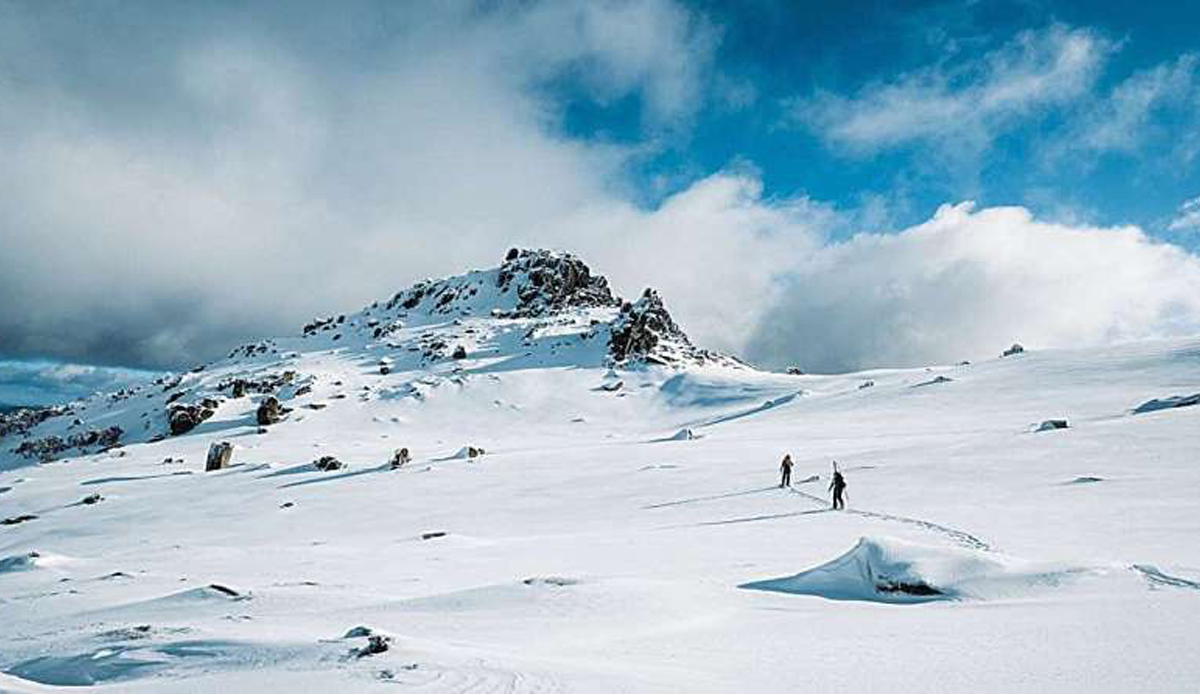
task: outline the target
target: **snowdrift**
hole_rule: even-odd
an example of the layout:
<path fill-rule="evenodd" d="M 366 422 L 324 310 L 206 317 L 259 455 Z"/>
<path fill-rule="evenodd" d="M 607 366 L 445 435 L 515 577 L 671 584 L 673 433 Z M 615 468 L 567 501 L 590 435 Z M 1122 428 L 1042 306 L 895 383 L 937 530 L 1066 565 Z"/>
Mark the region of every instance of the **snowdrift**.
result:
<path fill-rule="evenodd" d="M 850 551 L 827 563 L 792 576 L 757 581 L 744 584 L 739 588 L 795 594 L 812 595 L 834 600 L 854 600 L 890 603 L 917 603 L 930 601 L 973 598 L 980 599 L 1023 594 L 1038 585 L 1055 584 L 1073 575 L 1090 571 L 1078 568 L 1035 566 L 1025 562 L 987 551 L 923 545 L 886 537 L 862 537 Z"/>

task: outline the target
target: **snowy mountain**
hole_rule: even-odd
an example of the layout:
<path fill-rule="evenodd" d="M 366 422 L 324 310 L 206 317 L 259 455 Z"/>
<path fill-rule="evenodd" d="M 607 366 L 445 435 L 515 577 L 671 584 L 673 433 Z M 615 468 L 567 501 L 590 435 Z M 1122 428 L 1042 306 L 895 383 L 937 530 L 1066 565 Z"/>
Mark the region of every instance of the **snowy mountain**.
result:
<path fill-rule="evenodd" d="M 1192 637 L 1200 620 L 1200 438 L 1200 338 L 1083 350 L 1027 350 L 980 363 L 823 376 L 768 373 L 693 345 L 652 290 L 626 302 L 578 258 L 564 253 L 514 250 L 495 268 L 416 285 L 356 313 L 315 319 L 294 335 L 241 346 L 216 363 L 66 406 L 0 417 L 0 692 L 92 685 L 116 690 L 434 690 L 1191 690 L 1200 679 L 1200 650 Z M 848 479 L 849 510 L 829 512 L 826 488 L 833 458 Z M 789 451 L 796 462 L 792 488 L 777 487 L 779 459 Z"/>

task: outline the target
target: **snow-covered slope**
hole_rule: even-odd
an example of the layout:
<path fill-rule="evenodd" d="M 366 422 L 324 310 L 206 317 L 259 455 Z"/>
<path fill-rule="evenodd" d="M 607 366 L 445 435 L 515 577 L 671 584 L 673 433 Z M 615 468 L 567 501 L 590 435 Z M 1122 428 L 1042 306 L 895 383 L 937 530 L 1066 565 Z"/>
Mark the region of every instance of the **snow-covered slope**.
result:
<path fill-rule="evenodd" d="M 90 685 L 105 690 L 1136 690 L 1191 690 L 1200 682 L 1200 545 L 1200 406 L 1200 338 L 1081 351 L 1031 351 L 977 364 L 824 376 L 769 374 L 691 345 L 653 292 L 624 303 L 578 259 L 559 253 L 517 251 L 496 268 L 416 286 L 356 313 L 313 321 L 298 336 L 261 341 L 201 369 L 73 405 L 57 414 L 7 417 L 0 426 L 0 529 L 0 692 Z M 832 458 L 848 478 L 849 510 L 829 512 L 824 492 Z M 233 445 L 230 466 L 205 473 L 205 454 L 219 441 Z M 786 451 L 797 461 L 793 490 L 777 488 L 778 461 Z M 414 459 L 397 469 L 388 460 L 403 446 Z M 331 455 L 343 467 L 321 471 L 313 462 Z M 1036 431 L 1047 420 L 1067 420 L 1068 428 Z"/>

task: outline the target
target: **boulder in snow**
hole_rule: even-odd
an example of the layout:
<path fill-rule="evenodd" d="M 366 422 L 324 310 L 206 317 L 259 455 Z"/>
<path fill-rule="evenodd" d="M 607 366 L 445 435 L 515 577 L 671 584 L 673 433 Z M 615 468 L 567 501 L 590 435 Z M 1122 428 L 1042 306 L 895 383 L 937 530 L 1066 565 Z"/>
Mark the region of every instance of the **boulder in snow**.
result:
<path fill-rule="evenodd" d="M 382 634 L 369 634 L 367 644 L 363 647 L 351 651 L 351 654 L 357 658 L 362 658 L 382 653 L 388 651 L 393 640 L 390 636 Z"/>
<path fill-rule="evenodd" d="M 220 470 L 227 467 L 231 459 L 233 447 L 227 442 L 219 442 L 211 445 L 207 455 L 205 472 Z"/>
<path fill-rule="evenodd" d="M 168 422 L 171 434 L 177 436 L 189 432 L 202 422 L 213 416 L 215 405 L 208 408 L 204 402 L 198 405 L 194 404 L 189 405 L 185 404 L 173 405 L 168 412 Z"/>
<path fill-rule="evenodd" d="M 1014 343 L 1013 345 L 1002 353 L 1001 357 L 1008 357 L 1016 355 L 1023 353 L 1025 349 L 1022 345 L 1018 343 Z"/>
<path fill-rule="evenodd" d="M 259 406 L 256 412 L 256 417 L 257 423 L 261 426 L 265 426 L 277 423 L 281 420 L 284 413 L 284 409 L 277 398 L 273 396 L 268 396 Z"/>
<path fill-rule="evenodd" d="M 332 471 L 344 468 L 346 466 L 341 461 L 332 456 L 322 456 L 313 462 L 314 467 L 318 470 L 323 471 Z"/>
<path fill-rule="evenodd" d="M 1069 426 L 1068 420 L 1064 419 L 1051 419 L 1042 422 L 1035 431 L 1040 432 L 1061 429 L 1067 429 Z"/>

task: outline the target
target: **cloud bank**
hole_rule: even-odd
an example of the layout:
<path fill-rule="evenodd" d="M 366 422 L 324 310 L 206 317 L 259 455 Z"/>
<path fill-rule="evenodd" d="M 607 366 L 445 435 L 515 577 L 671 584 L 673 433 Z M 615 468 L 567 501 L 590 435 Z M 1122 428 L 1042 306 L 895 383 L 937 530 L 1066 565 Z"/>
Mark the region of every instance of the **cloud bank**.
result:
<path fill-rule="evenodd" d="M 1032 346 L 1078 345 L 1200 331 L 1200 275 L 1196 258 L 1134 230 L 1047 224 L 1019 208 L 945 207 L 924 224 L 892 234 L 864 233 L 840 244 L 829 241 L 868 218 L 805 197 L 769 198 L 751 166 L 727 166 L 646 209 L 627 169 L 646 149 L 682 136 L 700 108 L 728 98 L 729 81 L 713 63 L 721 34 L 701 14 L 665 0 L 631 0 L 606 3 L 355 5 L 331 10 L 324 5 L 174 6 L 170 16 L 153 17 L 160 5 L 0 5 L 0 353 L 154 368 L 179 368 L 223 354 L 240 341 L 294 332 L 311 316 L 360 307 L 422 278 L 496 264 L 512 245 L 547 246 L 578 252 L 628 296 L 653 284 L 696 341 L 775 367 L 795 363 L 819 372 L 990 356 L 1016 339 Z M 969 140 L 1018 114 L 1059 104 L 1087 85 L 1110 44 L 1086 31 L 1059 27 L 1023 35 L 961 74 L 944 67 L 922 71 L 849 99 L 820 99 L 805 107 L 840 128 L 829 137 L 865 149 L 933 137 L 940 129 Z M 563 127 L 565 102 L 636 103 L 644 138 L 635 146 L 569 136 Z"/>
<path fill-rule="evenodd" d="M 1009 207 L 974 210 L 971 203 L 942 207 L 929 221 L 891 235 L 861 234 L 846 242 L 825 247 L 798 266 L 789 279 L 787 298 L 767 313 L 748 350 L 750 357 L 773 363 L 790 353 L 804 366 L 815 371 L 841 371 L 881 365 L 914 365 L 993 357 L 1016 340 L 1029 347 L 1086 347 L 1128 340 L 1200 333 L 1200 259 L 1175 246 L 1153 241 L 1135 227 L 1101 228 L 1055 224 L 1035 220 L 1025 208 Z"/>
<path fill-rule="evenodd" d="M 0 406 L 39 405 L 67 402 L 99 392 L 111 392 L 155 375 L 143 371 L 44 361 L 26 361 L 0 360 Z"/>

